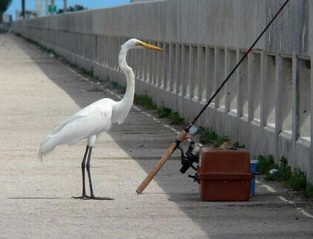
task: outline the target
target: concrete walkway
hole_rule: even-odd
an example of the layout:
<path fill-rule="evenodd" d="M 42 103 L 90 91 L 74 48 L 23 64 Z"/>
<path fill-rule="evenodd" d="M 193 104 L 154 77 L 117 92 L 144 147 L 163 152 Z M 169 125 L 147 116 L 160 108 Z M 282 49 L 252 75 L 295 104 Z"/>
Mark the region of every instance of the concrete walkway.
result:
<path fill-rule="evenodd" d="M 96 195 L 114 197 L 114 201 L 85 201 L 70 199 L 81 194 L 81 174 L 80 165 L 85 147 L 85 141 L 73 146 L 59 146 L 41 163 L 37 157 L 38 146 L 41 140 L 56 124 L 86 105 L 103 97 L 116 97 L 90 83 L 56 59 L 20 38 L 10 34 L 2 35 L 0 37 L 0 187 L 0 238 L 163 238 L 241 238 L 313 238 L 312 204 L 297 197 L 290 198 L 290 193 L 259 183 L 257 187 L 257 195 L 248 202 L 201 202 L 199 198 L 198 185 L 179 172 L 180 166 L 179 160 L 170 160 L 142 195 L 136 195 L 135 190 L 169 145 L 175 138 L 175 132 L 168 127 L 166 121 L 159 121 L 136 109 L 132 110 L 126 123 L 121 126 L 115 126 L 109 134 L 102 134 L 94 149 L 91 163 L 94 186 Z"/>

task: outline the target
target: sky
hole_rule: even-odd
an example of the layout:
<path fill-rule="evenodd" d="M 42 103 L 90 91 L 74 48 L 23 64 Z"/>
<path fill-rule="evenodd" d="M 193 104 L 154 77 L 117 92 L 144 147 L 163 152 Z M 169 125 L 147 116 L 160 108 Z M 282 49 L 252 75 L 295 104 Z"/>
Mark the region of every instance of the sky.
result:
<path fill-rule="evenodd" d="M 131 1 L 129 0 L 67 0 L 67 6 L 73 6 L 76 4 L 82 5 L 87 8 L 90 9 L 100 8 L 116 6 L 120 5 L 127 4 Z M 15 18 L 15 10 L 21 10 L 21 0 L 13 0 L 9 8 L 6 12 L 8 14 L 12 14 L 14 20 Z M 36 8 L 36 0 L 25 0 L 26 2 L 26 10 L 35 10 Z M 63 8 L 63 0 L 55 0 L 55 4 L 57 5 L 57 9 Z M 47 0 L 42 0 L 43 3 Z"/>

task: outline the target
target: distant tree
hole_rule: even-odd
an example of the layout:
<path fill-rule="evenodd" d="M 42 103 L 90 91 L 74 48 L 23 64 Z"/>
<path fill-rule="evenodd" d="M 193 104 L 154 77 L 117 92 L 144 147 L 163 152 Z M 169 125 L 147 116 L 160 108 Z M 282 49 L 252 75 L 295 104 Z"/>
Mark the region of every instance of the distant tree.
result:
<path fill-rule="evenodd" d="M 78 4 L 76 4 L 76 5 L 68 7 L 67 10 L 67 12 L 72 12 L 86 10 L 88 9 L 83 6 Z M 57 14 L 61 14 L 65 12 L 64 11 L 63 9 L 59 9 L 57 13 Z"/>
<path fill-rule="evenodd" d="M 0 24 L 1 24 L 3 20 L 3 16 L 4 12 L 8 9 L 12 1 L 13 0 L 0 0 Z"/>

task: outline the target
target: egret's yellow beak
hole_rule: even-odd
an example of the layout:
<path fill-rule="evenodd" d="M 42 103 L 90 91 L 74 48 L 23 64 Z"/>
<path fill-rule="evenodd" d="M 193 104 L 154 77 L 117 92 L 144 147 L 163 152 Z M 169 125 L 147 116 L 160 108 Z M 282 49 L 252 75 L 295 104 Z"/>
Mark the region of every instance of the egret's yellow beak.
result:
<path fill-rule="evenodd" d="M 145 48 L 158 51 L 165 51 L 163 49 L 158 47 L 144 42 L 141 42 L 138 44 Z"/>

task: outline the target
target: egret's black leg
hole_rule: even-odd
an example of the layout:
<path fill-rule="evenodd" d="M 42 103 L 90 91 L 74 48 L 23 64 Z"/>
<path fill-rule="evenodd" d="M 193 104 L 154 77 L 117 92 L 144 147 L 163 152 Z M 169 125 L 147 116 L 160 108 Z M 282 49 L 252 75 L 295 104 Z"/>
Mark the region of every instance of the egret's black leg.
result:
<path fill-rule="evenodd" d="M 90 198 L 86 195 L 85 180 L 85 173 L 86 163 L 89 153 L 89 151 L 91 147 L 87 145 L 83 159 L 81 164 L 82 176 L 82 196 L 78 197 L 74 197 L 74 196 L 71 198 L 78 199 L 86 199 Z"/>
<path fill-rule="evenodd" d="M 93 189 L 91 176 L 90 169 L 90 162 L 92 150 L 92 146 L 87 146 L 86 149 L 81 165 L 82 173 L 82 196 L 78 197 L 73 197 L 71 198 L 77 199 L 81 199 L 86 200 L 90 199 L 99 200 L 113 200 L 113 198 L 105 197 L 95 197 L 94 194 Z M 86 169 L 88 176 L 90 188 L 90 196 L 87 196 L 86 192 L 85 181 L 85 169 Z"/>
<path fill-rule="evenodd" d="M 87 159 L 86 164 L 86 169 L 88 174 L 90 189 L 90 197 L 89 197 L 90 199 L 99 200 L 113 200 L 113 198 L 107 197 L 95 197 L 93 190 L 91 175 L 90 170 L 90 162 L 92 150 L 92 146 L 91 148 L 90 146 Z"/>
<path fill-rule="evenodd" d="M 92 147 L 90 147 L 90 150 L 89 150 L 87 159 L 86 164 L 86 169 L 88 174 L 90 189 L 90 196 L 91 198 L 95 198 L 93 190 L 92 181 L 90 171 L 90 160 L 92 151 Z"/>
<path fill-rule="evenodd" d="M 91 151 L 90 146 L 88 146 L 87 144 L 86 149 L 83 160 L 81 164 L 82 174 L 82 197 L 87 197 L 86 193 L 85 182 L 85 174 L 86 162 L 88 158 L 89 153 L 90 149 Z"/>

